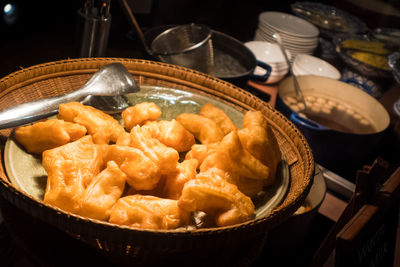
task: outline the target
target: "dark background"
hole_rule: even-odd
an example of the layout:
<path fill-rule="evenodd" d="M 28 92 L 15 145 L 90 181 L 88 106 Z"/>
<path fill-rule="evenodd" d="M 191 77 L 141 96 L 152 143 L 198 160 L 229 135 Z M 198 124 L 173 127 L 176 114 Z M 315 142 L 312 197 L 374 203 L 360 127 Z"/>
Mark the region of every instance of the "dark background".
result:
<path fill-rule="evenodd" d="M 45 62 L 76 57 L 77 53 L 76 47 L 81 41 L 77 34 L 77 10 L 83 6 L 84 0 L 57 1 L 51 0 L 0 0 L 0 12 L 2 16 L 0 20 L 0 78 L 19 69 Z M 226 33 L 242 41 L 248 41 L 252 39 L 258 23 L 258 14 L 264 11 L 281 11 L 291 13 L 290 4 L 296 1 L 282 0 L 277 1 L 251 0 L 153 0 L 150 11 L 144 14 L 136 8 L 136 0 L 129 0 L 137 20 L 143 31 L 159 25 L 170 24 L 181 24 L 194 22 L 206 24 L 212 29 Z M 111 7 L 112 22 L 106 57 L 121 57 L 140 58 L 144 57 L 142 47 L 123 10 L 119 0 L 111 0 Z M 357 8 L 353 8 L 346 0 L 335 1 L 319 1 L 342 8 L 364 19 L 368 26 L 372 28 L 380 25 L 396 27 L 400 25 L 400 18 L 389 18 Z M 6 24 L 3 13 L 3 6 L 7 3 L 13 3 L 16 7 L 15 23 Z M 395 6 L 399 6 L 398 0 L 391 0 Z"/>

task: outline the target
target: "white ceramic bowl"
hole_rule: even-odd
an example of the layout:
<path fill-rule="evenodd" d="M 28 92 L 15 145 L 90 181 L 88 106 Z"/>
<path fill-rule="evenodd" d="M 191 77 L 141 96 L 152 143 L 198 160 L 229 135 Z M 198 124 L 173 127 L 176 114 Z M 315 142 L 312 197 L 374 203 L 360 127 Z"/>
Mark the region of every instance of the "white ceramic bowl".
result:
<path fill-rule="evenodd" d="M 296 76 L 303 75 L 308 75 L 310 74 L 306 71 L 293 64 L 293 72 Z"/>
<path fill-rule="evenodd" d="M 342 74 L 333 66 L 329 63 L 319 58 L 310 55 L 304 54 L 297 54 L 294 60 L 293 65 L 293 69 L 294 73 L 299 72 L 304 73 L 301 75 L 314 75 L 326 77 L 339 80 Z"/>
<path fill-rule="evenodd" d="M 272 69 L 270 77 L 266 82 L 268 84 L 279 82 L 288 72 L 288 66 L 284 57 L 278 45 L 270 42 L 262 41 L 250 41 L 245 43 L 245 46 L 255 55 L 256 59 L 260 61 L 270 65 Z M 266 71 L 256 66 L 254 73 L 258 75 L 262 75 Z M 290 52 L 288 50 L 288 57 L 291 58 Z"/>
<path fill-rule="evenodd" d="M 273 12 L 269 11 L 267 12 L 262 12 L 259 16 L 259 22 L 262 26 L 270 28 L 291 36 L 302 38 L 312 38 L 319 35 L 319 31 L 317 27 L 305 20 L 296 16 L 287 13 L 277 12 Z"/>
<path fill-rule="evenodd" d="M 263 83 L 267 84 L 271 84 L 276 83 L 283 79 L 288 72 L 288 69 L 284 70 L 280 70 L 272 69 L 272 71 L 268 79 Z M 254 74 L 259 75 L 264 75 L 266 71 L 263 69 L 259 67 L 256 67 L 254 71 Z"/>
<path fill-rule="evenodd" d="M 250 41 L 245 43 L 245 46 L 250 49 L 257 59 L 258 60 L 266 63 L 272 65 L 282 65 L 287 67 L 287 65 L 284 56 L 281 51 L 278 45 L 270 42 L 262 41 Z M 290 51 L 288 54 L 289 59 L 291 58 Z"/>
<path fill-rule="evenodd" d="M 285 76 L 285 74 L 282 75 L 282 74 L 275 75 L 271 74 L 268 79 L 265 83 L 266 84 L 274 84 L 280 82 Z"/>

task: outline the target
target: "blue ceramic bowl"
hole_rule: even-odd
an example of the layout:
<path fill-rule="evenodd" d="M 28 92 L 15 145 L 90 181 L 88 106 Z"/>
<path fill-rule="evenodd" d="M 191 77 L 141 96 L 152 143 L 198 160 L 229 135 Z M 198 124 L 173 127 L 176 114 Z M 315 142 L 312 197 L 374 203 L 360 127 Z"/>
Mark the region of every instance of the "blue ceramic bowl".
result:
<path fill-rule="evenodd" d="M 341 80 L 354 86 L 364 91 L 370 95 L 377 99 L 379 99 L 385 91 L 383 87 L 380 83 L 375 81 L 356 72 L 348 68 L 345 68 L 342 73 L 342 77 Z"/>

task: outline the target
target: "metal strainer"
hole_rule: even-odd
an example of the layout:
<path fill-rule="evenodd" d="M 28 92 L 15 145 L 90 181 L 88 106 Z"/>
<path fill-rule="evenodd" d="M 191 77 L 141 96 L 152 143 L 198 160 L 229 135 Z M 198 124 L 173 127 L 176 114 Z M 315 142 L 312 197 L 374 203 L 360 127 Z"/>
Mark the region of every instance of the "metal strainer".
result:
<path fill-rule="evenodd" d="M 174 64 L 198 70 L 207 73 L 212 73 L 212 68 L 214 64 L 212 41 L 211 37 L 213 32 L 205 25 L 191 23 L 191 24 L 177 26 L 166 30 L 157 36 L 151 43 L 151 51 L 153 55 L 157 57 L 163 62 Z"/>

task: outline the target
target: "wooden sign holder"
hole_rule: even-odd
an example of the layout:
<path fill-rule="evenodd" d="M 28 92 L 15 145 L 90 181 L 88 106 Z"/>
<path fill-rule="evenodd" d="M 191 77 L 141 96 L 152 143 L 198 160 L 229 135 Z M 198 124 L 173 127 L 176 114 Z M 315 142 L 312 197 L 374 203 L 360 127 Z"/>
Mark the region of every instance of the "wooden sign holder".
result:
<path fill-rule="evenodd" d="M 396 244 L 396 239 L 399 215 L 400 189 L 400 167 L 390 174 L 389 164 L 378 157 L 375 161 L 372 166 L 366 166 L 357 173 L 355 191 L 342 214 L 326 237 L 312 260 L 311 266 L 323 266 L 332 253 L 334 253 L 334 266 L 393 266 Z"/>

